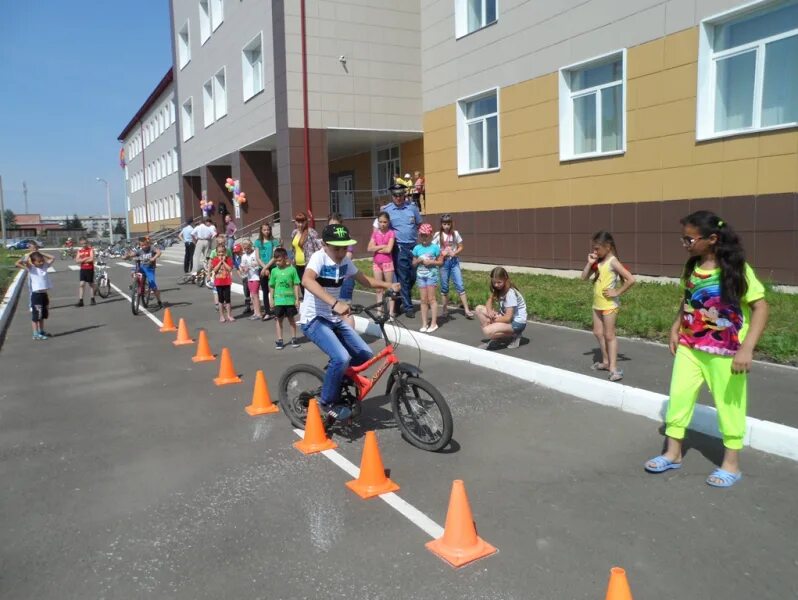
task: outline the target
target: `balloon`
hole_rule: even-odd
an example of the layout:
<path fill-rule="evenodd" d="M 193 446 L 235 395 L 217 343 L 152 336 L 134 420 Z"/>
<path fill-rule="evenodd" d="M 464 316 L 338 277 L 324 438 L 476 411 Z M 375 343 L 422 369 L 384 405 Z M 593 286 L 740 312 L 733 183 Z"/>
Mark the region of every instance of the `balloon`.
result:
<path fill-rule="evenodd" d="M 226 180 L 226 184 L 229 185 L 233 185 L 234 181 L 232 178 L 228 177 Z"/>
<path fill-rule="evenodd" d="M 240 192 L 237 198 L 237 199 L 239 203 L 246 203 L 247 200 L 244 192 Z"/>
<path fill-rule="evenodd" d="M 206 201 L 203 199 L 201 199 L 200 202 L 200 207 L 204 207 L 206 205 Z"/>

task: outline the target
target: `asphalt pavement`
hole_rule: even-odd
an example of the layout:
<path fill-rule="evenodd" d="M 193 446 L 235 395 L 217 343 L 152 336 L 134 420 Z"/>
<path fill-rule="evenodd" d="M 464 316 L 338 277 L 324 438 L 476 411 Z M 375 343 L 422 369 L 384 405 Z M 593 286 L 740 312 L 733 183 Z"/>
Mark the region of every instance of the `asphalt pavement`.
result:
<path fill-rule="evenodd" d="M 456 571 L 423 548 L 430 536 L 380 499 L 362 501 L 343 485 L 350 477 L 324 456 L 304 456 L 290 446 L 297 438 L 283 414 L 249 417 L 242 408 L 250 401 L 255 370 L 263 368 L 273 395 L 281 372 L 298 361 L 321 365 L 324 357 L 312 344 L 275 351 L 273 324 L 245 321 L 224 325 L 217 322 L 208 291 L 175 283 L 182 268 L 164 262 L 157 276 L 176 318 L 185 317 L 193 333 L 205 326 L 215 353 L 228 346 L 244 384 L 219 388 L 212 384 L 218 363 L 192 364 L 193 346 L 176 349 L 147 317 L 131 315 L 129 304 L 117 294 L 93 307 L 74 308 L 78 277 L 60 261 L 55 272 L 50 341 L 33 342 L 23 294 L 0 355 L 0 480 L 0 597 L 7 599 L 137 598 L 392 599 L 603 599 L 610 566 L 626 567 L 635 598 L 785 599 L 798 597 L 798 515 L 794 509 L 798 485 L 798 464 L 747 449 L 743 454 L 744 479 L 731 490 L 710 489 L 703 481 L 721 457 L 719 440 L 691 434 L 684 469 L 658 476 L 645 474 L 641 464 L 661 449 L 662 433 L 652 421 L 521 382 L 515 378 L 403 347 L 400 358 L 418 363 L 451 404 L 455 423 L 454 442 L 447 452 L 432 454 L 411 447 L 393 426 L 386 398 L 378 396 L 365 404 L 363 426 L 377 429 L 384 464 L 401 488 L 397 495 L 443 526 L 452 479 L 464 479 L 480 535 L 500 550 L 498 554 Z M 363 438 L 338 439 L 340 455 L 358 465 Z M 123 288 L 128 270 L 114 265 L 111 279 Z"/>

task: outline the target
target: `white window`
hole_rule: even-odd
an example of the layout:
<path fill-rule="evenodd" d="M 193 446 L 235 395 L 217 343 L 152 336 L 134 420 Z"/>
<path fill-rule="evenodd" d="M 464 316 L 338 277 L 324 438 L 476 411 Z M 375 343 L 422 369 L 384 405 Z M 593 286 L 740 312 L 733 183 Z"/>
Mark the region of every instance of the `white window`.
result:
<path fill-rule="evenodd" d="M 798 126 L 798 10 L 798 1 L 780 1 L 757 2 L 754 6 L 716 16 L 702 22 L 699 41 L 697 139 L 705 139 L 755 131 Z"/>
<path fill-rule="evenodd" d="M 213 82 L 212 79 L 205 82 L 203 86 L 203 119 L 204 127 L 208 127 L 215 121 L 214 111 Z"/>
<path fill-rule="evenodd" d="M 180 196 L 179 194 L 175 194 L 175 204 L 176 210 L 175 214 L 176 218 L 181 218 L 182 216 L 182 209 L 180 201 Z"/>
<path fill-rule="evenodd" d="M 260 33 L 244 47 L 242 51 L 243 100 L 247 100 L 263 90 L 263 76 L 262 37 Z"/>
<path fill-rule="evenodd" d="M 214 32 L 222 23 L 224 19 L 224 4 L 223 0 L 210 0 L 210 4 L 211 26 Z"/>
<path fill-rule="evenodd" d="M 216 120 L 227 114 L 226 72 L 226 68 L 222 68 L 215 75 L 213 79 L 214 114 Z"/>
<path fill-rule="evenodd" d="M 182 141 L 186 141 L 193 137 L 194 133 L 193 112 L 193 98 L 191 97 L 182 104 L 181 117 Z"/>
<path fill-rule="evenodd" d="M 561 69 L 559 75 L 560 155 L 562 161 L 596 156 L 622 154 L 626 148 L 626 50 L 617 52 Z"/>
<path fill-rule="evenodd" d="M 498 95 L 498 90 L 494 89 L 465 99 L 459 100 L 457 106 L 458 173 L 463 174 L 495 170 L 500 166 L 499 148 Z"/>
<path fill-rule="evenodd" d="M 200 40 L 201 44 L 203 44 L 211 37 L 211 22 L 209 0 L 199 0 L 199 18 Z"/>
<path fill-rule="evenodd" d="M 175 100 L 176 99 L 172 98 L 169 103 L 168 108 L 169 106 L 170 124 L 174 124 L 175 122 L 175 112 L 176 114 Z"/>
<path fill-rule="evenodd" d="M 393 179 L 396 174 L 401 175 L 400 170 L 401 166 L 400 151 L 400 147 L 396 145 L 379 149 L 376 152 L 377 191 L 383 191 L 390 187 L 393 183 Z"/>
<path fill-rule="evenodd" d="M 178 33 L 178 52 L 179 68 L 182 69 L 190 62 L 191 58 L 189 23 L 188 19 Z"/>
<path fill-rule="evenodd" d="M 498 15 L 497 0 L 455 0 L 455 28 L 456 37 L 458 38 L 485 27 L 497 21 Z"/>

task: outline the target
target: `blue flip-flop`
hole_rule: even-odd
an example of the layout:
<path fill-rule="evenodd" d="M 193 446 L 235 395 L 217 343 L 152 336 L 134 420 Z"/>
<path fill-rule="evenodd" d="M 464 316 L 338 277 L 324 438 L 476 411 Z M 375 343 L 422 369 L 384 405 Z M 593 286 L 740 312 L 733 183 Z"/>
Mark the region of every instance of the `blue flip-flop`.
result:
<path fill-rule="evenodd" d="M 644 469 L 651 473 L 661 473 L 671 469 L 675 470 L 681 468 L 682 464 L 671 461 L 663 455 L 660 455 L 651 459 L 644 464 Z M 649 467 L 649 463 L 654 463 L 653 467 Z"/>
<path fill-rule="evenodd" d="M 713 487 L 724 488 L 730 488 L 742 478 L 742 473 L 732 473 L 721 468 L 717 468 L 709 475 L 706 481 L 707 484 Z M 710 480 L 713 478 L 720 480 L 720 483 Z"/>

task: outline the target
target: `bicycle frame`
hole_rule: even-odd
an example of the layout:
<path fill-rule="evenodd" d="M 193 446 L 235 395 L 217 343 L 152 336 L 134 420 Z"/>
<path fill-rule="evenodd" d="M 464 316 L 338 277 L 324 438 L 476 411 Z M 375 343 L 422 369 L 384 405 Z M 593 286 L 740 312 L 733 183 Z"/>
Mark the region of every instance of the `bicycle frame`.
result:
<path fill-rule="evenodd" d="M 351 366 L 345 370 L 345 377 L 349 377 L 356 385 L 358 392 L 358 401 L 363 401 L 383 375 L 391 366 L 399 363 L 399 359 L 395 356 L 393 344 L 390 344 L 382 350 L 368 361 L 360 365 L 353 367 Z M 369 368 L 382 358 L 387 359 L 370 378 L 359 374 Z"/>

